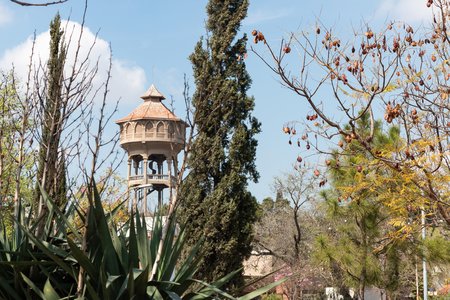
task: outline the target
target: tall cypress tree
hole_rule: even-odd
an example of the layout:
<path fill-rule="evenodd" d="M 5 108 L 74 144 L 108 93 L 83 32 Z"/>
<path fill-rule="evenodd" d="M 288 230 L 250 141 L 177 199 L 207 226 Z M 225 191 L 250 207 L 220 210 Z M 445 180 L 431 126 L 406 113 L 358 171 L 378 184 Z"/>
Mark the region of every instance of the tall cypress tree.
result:
<path fill-rule="evenodd" d="M 254 137 L 260 130 L 260 124 L 251 114 L 254 107 L 254 98 L 246 95 L 251 83 L 243 59 L 246 52 L 247 35 L 237 38 L 241 22 L 247 14 L 248 0 L 210 0 L 207 6 L 207 38 L 199 40 L 194 52 L 190 57 L 193 67 L 196 89 L 192 101 L 196 116 L 197 135 L 191 147 L 188 164 L 191 171 L 182 185 L 180 194 L 181 216 L 186 224 L 187 235 L 191 244 L 195 244 L 199 239 L 204 238 L 204 260 L 201 268 L 197 274 L 201 279 L 212 280 L 242 267 L 242 260 L 251 253 L 252 226 L 256 219 L 257 202 L 247 189 L 248 180 L 257 181 L 259 176 L 255 164 L 257 142 Z M 238 276 L 234 284 L 239 284 L 242 277 Z"/>
<path fill-rule="evenodd" d="M 62 90 L 64 65 L 66 57 L 66 48 L 64 45 L 64 32 L 60 29 L 61 25 L 60 15 L 58 13 L 50 24 L 50 51 L 47 66 L 46 78 L 47 84 L 46 98 L 41 103 L 42 114 L 41 125 L 41 137 L 38 161 L 37 180 L 57 205 L 64 205 L 65 197 L 65 163 L 63 160 L 64 155 L 60 155 L 60 142 L 63 125 L 63 119 L 64 101 L 61 96 Z M 45 203 L 43 203 L 39 187 L 36 187 L 35 198 L 39 205 L 38 211 L 41 217 L 46 214 L 47 209 Z M 44 227 L 38 226 L 38 233 Z"/>

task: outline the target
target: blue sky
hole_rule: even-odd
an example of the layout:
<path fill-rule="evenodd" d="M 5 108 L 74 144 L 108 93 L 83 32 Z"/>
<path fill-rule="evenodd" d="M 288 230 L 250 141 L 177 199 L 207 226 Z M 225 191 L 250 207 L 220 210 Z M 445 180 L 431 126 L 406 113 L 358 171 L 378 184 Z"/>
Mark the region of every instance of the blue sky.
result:
<path fill-rule="evenodd" d="M 142 101 L 139 97 L 153 82 L 167 98 L 174 97 L 176 113 L 183 118 L 183 77 L 185 73 L 192 82 L 191 67 L 188 58 L 200 36 L 204 34 L 205 10 L 206 0 L 162 1 L 134 0 L 90 0 L 85 24 L 92 36 L 98 31 L 98 48 L 95 54 L 106 58 L 108 54 L 108 43 L 112 46 L 114 68 L 111 95 L 111 104 L 120 97 L 119 113 L 116 119 L 125 115 Z M 425 0 L 321 0 L 311 1 L 289 0 L 251 0 L 248 17 L 243 23 L 242 32 L 249 34 L 254 29 L 261 30 L 271 44 L 275 45 L 291 32 L 313 29 L 318 18 L 325 25 L 331 27 L 342 35 L 349 34 L 363 23 L 381 25 L 387 20 L 395 19 L 417 24 L 425 20 L 430 11 L 425 8 Z M 308 111 L 302 100 L 281 86 L 275 75 L 271 73 L 254 54 L 249 53 L 246 64 L 253 81 L 249 94 L 255 96 L 256 106 L 254 114 L 262 123 L 262 133 L 258 136 L 259 144 L 257 155 L 257 164 L 261 177 L 258 184 L 250 184 L 250 189 L 259 201 L 274 194 L 271 188 L 274 177 L 291 170 L 299 151 L 297 147 L 290 147 L 281 129 L 286 122 L 304 118 Z M 69 0 L 66 4 L 49 7 L 22 7 L 5 0 L 0 0 L 0 69 L 8 69 L 13 63 L 19 73 L 24 69 L 26 56 L 30 49 L 30 37 L 35 31 L 38 38 L 37 49 L 44 54 L 48 43 L 45 33 L 52 18 L 58 10 L 64 20 L 70 18 L 74 25 L 81 20 L 84 0 Z M 111 124 L 111 132 L 117 129 L 115 124 Z M 124 161 L 122 169 L 127 169 Z"/>

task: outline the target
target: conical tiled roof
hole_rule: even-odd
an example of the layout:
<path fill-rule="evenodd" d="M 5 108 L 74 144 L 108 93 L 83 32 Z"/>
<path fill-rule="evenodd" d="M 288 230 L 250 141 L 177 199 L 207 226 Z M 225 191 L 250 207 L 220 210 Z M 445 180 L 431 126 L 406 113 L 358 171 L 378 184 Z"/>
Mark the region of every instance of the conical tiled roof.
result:
<path fill-rule="evenodd" d="M 141 98 L 145 101 L 129 114 L 127 116 L 116 121 L 117 124 L 123 123 L 136 120 L 147 119 L 173 120 L 178 121 L 182 121 L 172 112 L 160 101 L 166 98 L 158 91 L 154 85 L 151 85 L 150 87 Z"/>
<path fill-rule="evenodd" d="M 166 98 L 156 89 L 156 87 L 152 84 L 148 90 L 140 97 L 145 100 L 152 98 L 158 98 L 162 100 Z"/>

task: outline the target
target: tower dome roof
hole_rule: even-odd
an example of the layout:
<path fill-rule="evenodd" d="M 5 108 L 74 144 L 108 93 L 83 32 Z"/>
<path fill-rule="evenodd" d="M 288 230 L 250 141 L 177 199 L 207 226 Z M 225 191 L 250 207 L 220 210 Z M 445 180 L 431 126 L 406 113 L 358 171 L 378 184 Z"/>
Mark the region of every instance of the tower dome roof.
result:
<path fill-rule="evenodd" d="M 141 104 L 128 115 L 116 121 L 117 124 L 119 124 L 131 121 L 147 119 L 172 120 L 175 121 L 183 121 L 179 118 L 169 109 L 161 102 L 165 98 L 156 88 L 153 83 L 148 90 L 141 97 L 145 102 Z"/>

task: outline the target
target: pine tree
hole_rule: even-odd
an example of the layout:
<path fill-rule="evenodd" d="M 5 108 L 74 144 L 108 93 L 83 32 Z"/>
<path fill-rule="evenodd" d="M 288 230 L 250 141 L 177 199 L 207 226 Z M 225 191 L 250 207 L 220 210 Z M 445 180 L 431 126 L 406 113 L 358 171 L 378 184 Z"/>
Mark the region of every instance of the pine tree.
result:
<path fill-rule="evenodd" d="M 365 169 L 361 166 L 368 166 L 364 162 L 371 160 L 370 154 L 356 141 L 351 141 L 341 150 L 336 150 L 329 164 L 329 171 L 332 190 L 322 192 L 326 201 L 329 215 L 330 227 L 326 229 L 324 235 L 318 238 L 318 255 L 322 260 L 327 261 L 341 288 L 345 286 L 356 288 L 359 299 L 364 300 L 364 290 L 372 285 L 383 289 L 390 295 L 394 295 L 398 289 L 405 285 L 399 278 L 402 269 L 408 263 L 403 260 L 407 248 L 412 249 L 411 245 L 405 247 L 408 241 L 398 240 L 393 240 L 389 243 L 385 243 L 388 233 L 393 231 L 392 220 L 388 209 L 379 198 L 383 191 L 371 188 L 371 182 L 378 176 L 391 176 L 382 170 Z M 400 140 L 398 127 L 391 127 L 387 134 L 382 133 L 381 122 L 375 122 L 374 137 L 370 145 L 376 149 L 384 149 Z M 361 134 L 369 136 L 369 115 L 365 114 L 356 124 L 357 129 Z"/>
<path fill-rule="evenodd" d="M 241 22 L 247 14 L 248 0 L 210 0 L 207 6 L 207 38 L 199 41 L 190 57 L 193 67 L 196 88 L 192 102 L 195 112 L 195 120 L 197 128 L 197 136 L 192 144 L 188 163 L 191 171 L 182 185 L 180 194 L 181 216 L 187 224 L 186 230 L 191 246 L 204 237 L 204 261 L 198 273 L 199 278 L 206 280 L 213 280 L 242 267 L 242 260 L 251 253 L 252 226 L 256 219 L 257 201 L 247 190 L 248 180 L 257 181 L 259 176 L 255 164 L 257 142 L 254 137 L 260 130 L 260 124 L 251 114 L 254 107 L 254 99 L 246 95 L 251 83 L 243 58 L 245 57 L 247 37 L 236 38 Z M 238 276 L 234 284 L 239 284 L 242 278 Z"/>

